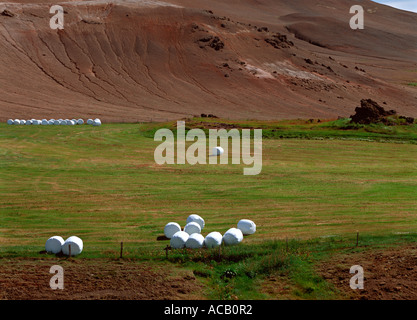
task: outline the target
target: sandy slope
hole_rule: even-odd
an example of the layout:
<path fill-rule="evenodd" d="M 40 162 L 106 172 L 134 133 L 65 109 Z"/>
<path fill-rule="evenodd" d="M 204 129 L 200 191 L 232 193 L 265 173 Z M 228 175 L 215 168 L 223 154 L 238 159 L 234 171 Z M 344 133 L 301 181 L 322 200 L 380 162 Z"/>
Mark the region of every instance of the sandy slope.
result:
<path fill-rule="evenodd" d="M 352 31 L 349 27 L 351 2 L 340 0 L 256 0 L 207 1 L 199 0 L 131 1 L 87 1 L 53 2 L 64 6 L 65 12 L 65 30 L 50 30 L 49 25 L 51 3 L 19 1 L 0 4 L 0 120 L 11 118 L 65 118 L 99 116 L 106 121 L 141 121 L 175 119 L 205 113 L 236 119 L 327 118 L 350 115 L 362 98 L 372 98 L 390 109 L 395 109 L 407 116 L 417 116 L 417 88 L 405 84 L 417 81 L 417 32 L 415 28 L 416 14 L 397 10 L 365 0 L 361 2 L 366 11 L 365 30 Z"/>

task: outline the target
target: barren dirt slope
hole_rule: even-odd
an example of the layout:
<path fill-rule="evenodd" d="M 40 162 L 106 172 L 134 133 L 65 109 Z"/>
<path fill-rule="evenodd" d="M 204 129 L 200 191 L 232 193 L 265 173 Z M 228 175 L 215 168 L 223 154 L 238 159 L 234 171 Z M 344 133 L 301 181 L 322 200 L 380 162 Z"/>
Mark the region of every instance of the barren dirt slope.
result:
<path fill-rule="evenodd" d="M 0 120 L 11 118 L 66 118 L 99 116 L 105 121 L 158 121 L 208 113 L 233 119 L 332 118 L 339 116 L 349 116 L 362 98 L 371 98 L 407 116 L 417 116 L 417 87 L 409 84 L 417 82 L 417 32 L 415 26 L 417 14 L 398 10 L 369 1 L 317 0 L 238 0 L 222 1 L 218 0 L 114 1 L 29 2 L 17 1 L 0 4 Z M 49 26 L 49 9 L 53 3 L 60 4 L 65 10 L 64 30 L 52 30 Z M 365 30 L 351 30 L 349 8 L 355 4 L 363 5 L 365 12 Z"/>

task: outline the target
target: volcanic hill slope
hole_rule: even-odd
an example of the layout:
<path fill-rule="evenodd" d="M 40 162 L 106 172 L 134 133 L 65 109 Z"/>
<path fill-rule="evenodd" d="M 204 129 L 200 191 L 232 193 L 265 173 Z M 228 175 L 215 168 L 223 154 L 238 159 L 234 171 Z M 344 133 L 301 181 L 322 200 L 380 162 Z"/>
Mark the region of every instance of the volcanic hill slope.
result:
<path fill-rule="evenodd" d="M 11 118 L 65 118 L 97 116 L 111 122 L 159 121 L 209 113 L 232 119 L 331 118 L 351 115 L 362 98 L 371 98 L 404 115 L 417 117 L 417 87 L 411 84 L 417 82 L 417 14 L 398 10 L 369 1 L 319 0 L 229 0 L 104 1 L 49 2 L 18 0 L 0 4 L 0 120 Z M 356 4 L 363 5 L 365 12 L 365 30 L 351 30 L 349 8 Z M 52 30 L 49 26 L 51 4 L 60 4 L 65 10 L 64 30 Z"/>

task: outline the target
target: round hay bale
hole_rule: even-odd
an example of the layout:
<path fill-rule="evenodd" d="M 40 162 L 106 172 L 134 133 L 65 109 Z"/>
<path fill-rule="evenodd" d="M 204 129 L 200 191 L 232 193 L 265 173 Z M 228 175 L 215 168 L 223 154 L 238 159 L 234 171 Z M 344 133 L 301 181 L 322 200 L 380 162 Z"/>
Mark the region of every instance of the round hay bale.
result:
<path fill-rule="evenodd" d="M 32 124 L 35 125 L 40 125 L 41 123 L 41 121 L 39 120 L 34 119 L 36 120 L 32 120 Z"/>
<path fill-rule="evenodd" d="M 255 233 L 256 231 L 256 225 L 253 221 L 246 219 L 242 219 L 238 222 L 237 227 L 237 228 L 241 230 L 244 236 L 245 235 L 250 235 Z"/>
<path fill-rule="evenodd" d="M 20 125 L 25 125 L 26 124 L 26 120 L 20 120 Z"/>
<path fill-rule="evenodd" d="M 53 236 L 46 241 L 45 246 L 45 250 L 54 254 L 61 252 L 62 248 L 62 246 L 64 243 L 65 242 L 63 238 L 59 236 Z"/>
<path fill-rule="evenodd" d="M 63 245 L 62 246 L 62 250 L 63 254 L 68 255 L 69 255 L 69 245 L 71 245 L 71 256 L 73 256 L 77 255 L 81 253 L 83 249 L 83 242 L 80 238 L 75 236 L 72 236 L 65 240 L 65 241 Z"/>
<path fill-rule="evenodd" d="M 186 248 L 195 249 L 199 249 L 203 247 L 204 243 L 204 236 L 198 233 L 193 233 L 195 234 L 190 235 L 188 239 L 185 244 Z"/>
<path fill-rule="evenodd" d="M 14 120 L 12 119 L 8 119 L 7 122 L 8 125 L 13 125 L 14 124 Z"/>
<path fill-rule="evenodd" d="M 224 153 L 224 149 L 221 147 L 214 147 L 212 150 L 212 155 L 214 156 L 218 156 L 223 154 Z"/>
<path fill-rule="evenodd" d="M 243 234 L 241 230 L 236 228 L 230 228 L 223 236 L 223 241 L 227 246 L 236 245 L 240 243 L 243 239 Z"/>
<path fill-rule="evenodd" d="M 26 123 L 26 125 L 32 125 L 33 123 L 33 121 L 31 120 L 27 120 Z"/>
<path fill-rule="evenodd" d="M 67 120 L 67 125 L 71 125 L 72 126 L 76 124 L 75 121 L 71 120 L 69 120 L 68 122 Z"/>
<path fill-rule="evenodd" d="M 222 235 L 218 232 L 215 231 L 208 234 L 205 238 L 204 243 L 207 248 L 215 248 L 221 245 L 222 241 Z"/>
<path fill-rule="evenodd" d="M 43 118 L 41 124 L 44 125 L 49 125 L 49 124 L 48 120 L 44 119 Z"/>
<path fill-rule="evenodd" d="M 62 120 L 60 123 L 60 125 L 67 125 L 67 121 L 66 120 Z"/>
<path fill-rule="evenodd" d="M 54 119 L 53 121 L 52 119 L 48 121 L 48 125 L 54 125 Z"/>
<path fill-rule="evenodd" d="M 190 235 L 195 234 L 195 233 L 200 234 L 201 232 L 201 227 L 199 223 L 195 222 L 190 222 L 184 227 L 184 231 Z"/>
<path fill-rule="evenodd" d="M 55 120 L 54 123 L 54 125 L 60 125 L 60 120 Z"/>
<path fill-rule="evenodd" d="M 174 249 L 179 249 L 184 248 L 187 241 L 189 237 L 189 234 L 183 231 L 179 231 L 173 235 L 170 241 L 170 246 Z"/>
<path fill-rule="evenodd" d="M 83 125 L 84 124 L 84 120 L 82 119 L 78 119 L 77 122 L 78 125 Z"/>
<path fill-rule="evenodd" d="M 20 125 L 20 120 L 19 119 L 15 119 L 13 123 L 15 125 Z"/>
<path fill-rule="evenodd" d="M 101 126 L 101 120 L 97 118 L 96 118 L 93 123 L 93 126 Z"/>
<path fill-rule="evenodd" d="M 88 125 L 92 125 L 94 122 L 94 120 L 90 119 L 88 119 L 87 122 Z"/>
<path fill-rule="evenodd" d="M 164 228 L 164 234 L 167 238 L 171 239 L 173 235 L 179 231 L 181 231 L 181 228 L 179 224 L 175 222 L 169 222 Z"/>
<path fill-rule="evenodd" d="M 196 214 L 193 214 L 189 216 L 186 221 L 186 224 L 193 222 L 197 222 L 200 226 L 202 231 L 204 229 L 205 223 L 204 219 L 200 216 Z"/>

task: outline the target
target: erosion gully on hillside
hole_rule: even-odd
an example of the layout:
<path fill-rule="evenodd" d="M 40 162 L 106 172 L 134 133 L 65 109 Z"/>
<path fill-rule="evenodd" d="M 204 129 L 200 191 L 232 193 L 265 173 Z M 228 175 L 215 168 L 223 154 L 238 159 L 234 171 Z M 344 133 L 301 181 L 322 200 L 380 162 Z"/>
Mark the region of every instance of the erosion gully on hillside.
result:
<path fill-rule="evenodd" d="M 74 1 L 65 3 L 21 0 L 0 4 L 0 120 L 11 118 L 46 118 L 99 117 L 106 122 L 165 121 L 206 113 L 233 119 L 333 118 L 350 116 L 361 99 L 372 99 L 406 116 L 417 117 L 416 100 L 416 87 L 408 84 L 414 83 L 417 70 L 417 36 L 415 26 L 417 14 L 398 10 L 366 0 L 360 2 L 365 10 L 365 30 L 351 30 L 349 26 L 349 2 L 338 0 L 307 1 L 303 0 L 219 1 L 187 0 L 145 1 Z M 50 6 L 54 3 L 61 4 L 65 9 L 63 30 L 51 30 L 49 26 Z"/>

